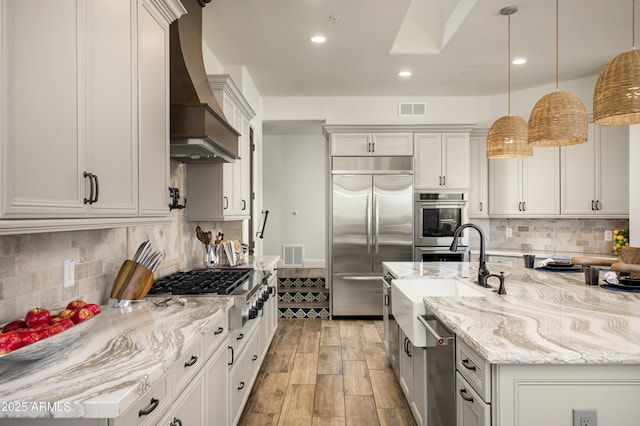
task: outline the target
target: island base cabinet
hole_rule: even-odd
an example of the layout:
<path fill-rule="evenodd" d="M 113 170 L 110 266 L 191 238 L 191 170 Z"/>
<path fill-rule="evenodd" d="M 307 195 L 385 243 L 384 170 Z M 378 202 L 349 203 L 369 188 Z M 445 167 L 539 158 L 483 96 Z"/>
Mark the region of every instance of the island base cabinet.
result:
<path fill-rule="evenodd" d="M 158 424 L 160 426 L 199 426 L 205 426 L 205 386 L 204 373 L 201 369 L 194 379 L 190 382 L 182 393 L 175 401 L 172 410 L 164 416 Z"/>
<path fill-rule="evenodd" d="M 640 421 L 640 370 L 637 365 L 591 365 L 497 366 L 496 411 L 496 426 L 514 425 L 521 426 L 560 425 L 572 425 L 573 409 L 588 409 L 597 411 L 597 424 L 605 426 L 609 425 L 622 426 L 637 426 Z"/>
<path fill-rule="evenodd" d="M 228 350 L 226 344 L 221 346 L 217 352 L 208 360 L 205 366 L 205 382 L 206 386 L 205 393 L 205 399 L 206 401 L 205 408 L 207 424 L 214 425 L 212 424 L 229 425 L 228 416 L 228 373 L 227 356 Z"/>
<path fill-rule="evenodd" d="M 456 372 L 456 384 L 455 388 L 456 396 L 456 426 L 491 426 L 491 412 L 490 405 L 485 403 L 479 395 L 475 392 L 470 384 L 464 379 L 460 373 Z"/>

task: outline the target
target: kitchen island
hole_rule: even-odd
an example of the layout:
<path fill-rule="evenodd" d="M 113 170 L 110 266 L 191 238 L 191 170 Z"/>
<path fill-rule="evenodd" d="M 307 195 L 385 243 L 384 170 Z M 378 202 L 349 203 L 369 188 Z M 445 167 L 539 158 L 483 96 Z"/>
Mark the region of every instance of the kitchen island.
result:
<path fill-rule="evenodd" d="M 454 278 L 482 293 L 484 297 L 424 297 L 425 307 L 456 335 L 456 377 L 458 425 L 476 424 L 507 425 L 572 425 L 572 409 L 596 409 L 600 425 L 637 425 L 640 420 L 640 321 L 640 294 L 615 291 L 585 284 L 583 272 L 560 272 L 525 268 L 518 262 L 487 264 L 492 273 L 505 272 L 507 295 L 497 296 L 498 279 L 492 278 L 488 282 L 495 288 L 485 289 L 474 283 L 477 275 L 477 263 L 384 263 L 384 269 L 399 279 Z"/>

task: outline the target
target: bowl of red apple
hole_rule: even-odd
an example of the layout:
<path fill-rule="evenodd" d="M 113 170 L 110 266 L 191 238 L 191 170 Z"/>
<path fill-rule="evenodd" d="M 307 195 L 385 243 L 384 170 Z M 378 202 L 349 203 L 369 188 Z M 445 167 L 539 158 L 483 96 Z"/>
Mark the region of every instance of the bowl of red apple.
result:
<path fill-rule="evenodd" d="M 100 308 L 97 304 L 89 303 L 78 299 L 70 301 L 63 309 L 51 310 L 40 307 L 36 307 L 28 311 L 23 318 L 10 321 L 3 326 L 0 333 L 0 360 L 25 361 L 32 361 L 41 359 L 63 351 L 72 343 L 83 337 L 96 322 L 91 320 L 100 313 Z"/>

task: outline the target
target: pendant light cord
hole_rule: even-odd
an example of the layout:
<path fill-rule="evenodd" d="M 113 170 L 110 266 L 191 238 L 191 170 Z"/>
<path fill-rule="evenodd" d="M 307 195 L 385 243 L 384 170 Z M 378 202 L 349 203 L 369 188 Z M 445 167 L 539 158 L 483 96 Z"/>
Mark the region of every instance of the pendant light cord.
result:
<path fill-rule="evenodd" d="M 559 56 L 558 52 L 559 50 L 559 45 L 558 38 L 559 40 L 558 22 L 559 18 L 557 17 L 559 16 L 558 9 L 558 0 L 556 0 L 556 29 L 555 27 L 556 33 L 556 64 L 555 68 L 556 86 L 556 91 L 560 90 L 559 89 L 559 82 L 558 84 L 559 78 L 558 66 Z"/>
<path fill-rule="evenodd" d="M 508 18 L 508 115 L 511 115 L 511 89 L 510 91 L 511 83 L 511 57 L 510 53 L 511 45 L 510 38 L 511 40 L 511 16 L 509 13 Z"/>
<path fill-rule="evenodd" d="M 635 0 L 633 0 L 632 5 L 632 49 L 635 50 Z"/>

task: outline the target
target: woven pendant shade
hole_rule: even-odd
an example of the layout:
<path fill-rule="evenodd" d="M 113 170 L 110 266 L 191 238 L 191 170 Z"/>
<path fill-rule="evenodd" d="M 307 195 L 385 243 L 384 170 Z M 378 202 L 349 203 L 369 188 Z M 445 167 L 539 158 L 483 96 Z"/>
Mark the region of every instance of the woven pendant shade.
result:
<path fill-rule="evenodd" d="M 528 126 L 528 143 L 533 146 L 546 147 L 552 147 L 572 145 L 586 142 L 588 126 L 587 113 L 583 103 L 577 96 L 569 92 L 558 90 L 558 19 L 558 0 L 556 0 L 556 66 L 555 73 L 556 91 L 543 96 L 535 105 L 530 115 Z"/>
<path fill-rule="evenodd" d="M 620 54 L 615 57 L 605 66 L 598 79 L 594 90 L 593 101 L 593 114 L 594 122 L 600 125 L 618 126 L 636 124 L 640 123 L 640 51 L 634 49 Z"/>
<path fill-rule="evenodd" d="M 587 138 L 588 123 L 586 110 L 581 100 L 575 95 L 569 92 L 561 91 L 556 91 L 543 96 L 535 105 L 530 116 L 528 126 L 528 143 L 533 146 L 547 147 L 573 145 L 585 142 Z"/>
<path fill-rule="evenodd" d="M 489 131 L 487 141 L 487 158 L 496 159 L 529 157 L 533 155 L 533 148 L 527 142 L 527 122 L 519 116 L 503 116 L 494 122 Z"/>

